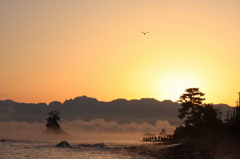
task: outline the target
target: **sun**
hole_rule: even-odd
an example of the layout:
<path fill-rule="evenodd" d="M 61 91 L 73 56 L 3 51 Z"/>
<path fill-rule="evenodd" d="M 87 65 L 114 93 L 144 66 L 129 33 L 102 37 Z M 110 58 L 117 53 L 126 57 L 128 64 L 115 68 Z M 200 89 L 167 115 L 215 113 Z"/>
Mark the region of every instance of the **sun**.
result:
<path fill-rule="evenodd" d="M 174 102 L 178 100 L 180 96 L 184 93 L 187 88 L 198 87 L 197 81 L 194 80 L 191 76 L 182 74 L 183 73 L 173 73 L 175 74 L 171 74 L 162 78 L 160 83 L 158 86 L 158 90 L 160 91 L 161 99 L 168 99 L 173 101 Z"/>

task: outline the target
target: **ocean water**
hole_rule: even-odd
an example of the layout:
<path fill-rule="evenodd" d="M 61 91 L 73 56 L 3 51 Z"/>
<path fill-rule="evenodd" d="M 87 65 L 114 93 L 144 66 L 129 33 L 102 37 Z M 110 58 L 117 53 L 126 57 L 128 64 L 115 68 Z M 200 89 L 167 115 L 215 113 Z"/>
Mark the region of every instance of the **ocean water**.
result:
<path fill-rule="evenodd" d="M 9 140 L 0 142 L 0 159 L 60 159 L 70 158 L 73 159 L 152 159 L 149 156 L 141 154 L 128 152 L 128 148 L 132 146 L 149 146 L 142 142 L 138 141 L 139 142 L 133 141 L 110 141 L 104 142 L 88 141 L 80 142 L 82 141 L 76 142 L 67 141 L 73 147 L 57 147 L 55 146 L 62 141 L 57 142 L 35 141 L 19 141 Z"/>

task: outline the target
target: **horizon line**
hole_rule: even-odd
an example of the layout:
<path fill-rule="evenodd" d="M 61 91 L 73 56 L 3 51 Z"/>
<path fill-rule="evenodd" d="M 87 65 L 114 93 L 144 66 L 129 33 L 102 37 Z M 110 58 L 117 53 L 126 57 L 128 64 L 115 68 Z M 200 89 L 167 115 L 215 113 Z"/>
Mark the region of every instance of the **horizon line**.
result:
<path fill-rule="evenodd" d="M 139 101 L 145 99 L 151 99 L 155 100 L 159 102 L 170 101 L 173 103 L 177 103 L 180 104 L 176 101 L 172 101 L 171 99 L 167 99 L 159 100 L 155 98 L 147 97 L 143 97 L 139 99 L 128 99 L 130 100 L 123 98 L 118 98 L 108 101 L 98 100 L 97 98 L 86 96 L 88 95 L 83 95 L 81 96 L 76 96 L 75 98 L 65 99 L 64 102 L 59 101 L 55 100 L 52 101 L 47 104 L 47 102 L 36 102 L 38 103 L 32 102 L 34 103 L 30 102 L 19 102 L 11 99 L 7 99 L 1 100 L 0 98 L 0 101 L 12 101 L 16 103 L 32 104 L 43 104 L 43 103 L 49 106 L 50 104 L 50 103 L 54 102 L 58 102 L 62 104 L 66 101 L 71 100 L 75 100 L 77 98 L 84 97 L 97 100 L 99 102 L 107 102 L 105 103 L 112 102 L 117 100 L 121 100 L 132 101 L 137 100 Z M 235 106 L 231 106 L 225 103 L 220 103 L 216 104 L 212 103 L 208 103 L 208 104 L 217 105 L 224 104 L 222 105 L 227 105 L 231 107 L 237 107 Z"/>

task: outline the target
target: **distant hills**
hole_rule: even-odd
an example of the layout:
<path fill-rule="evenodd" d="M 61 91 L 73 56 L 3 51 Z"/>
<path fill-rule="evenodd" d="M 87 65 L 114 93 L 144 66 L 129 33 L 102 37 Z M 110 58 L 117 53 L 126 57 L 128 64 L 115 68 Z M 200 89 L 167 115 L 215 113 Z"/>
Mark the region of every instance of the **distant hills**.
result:
<path fill-rule="evenodd" d="M 167 120 L 172 125 L 180 125 L 183 121 L 178 119 L 178 110 L 181 105 L 175 102 L 169 100 L 159 101 L 155 99 L 149 98 L 145 98 L 138 100 L 133 100 L 117 99 L 109 102 L 105 102 L 99 101 L 97 99 L 84 96 L 73 98 L 62 103 L 57 101 L 52 102 L 48 105 L 45 103 L 31 104 L 33 103 L 19 103 L 9 100 L 0 101 L 0 121 L 12 121 L 41 122 L 45 122 L 49 112 L 53 110 L 58 110 L 61 114 L 61 120 L 71 121 L 80 119 L 81 120 L 87 121 L 95 119 L 103 119 L 107 121 L 115 121 L 120 124 L 125 123 L 129 123 L 133 122 L 140 123 L 146 122 L 152 124 L 153 124 L 158 120 Z M 228 110 L 232 112 L 233 108 L 225 104 L 219 104 L 213 106 L 217 108 L 221 108 L 222 114 L 222 119 L 225 119 Z"/>

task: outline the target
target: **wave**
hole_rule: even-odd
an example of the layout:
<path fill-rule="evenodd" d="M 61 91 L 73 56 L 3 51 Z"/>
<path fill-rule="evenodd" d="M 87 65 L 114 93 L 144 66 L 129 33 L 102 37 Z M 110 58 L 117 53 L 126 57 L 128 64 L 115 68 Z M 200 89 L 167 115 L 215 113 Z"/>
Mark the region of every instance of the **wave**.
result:
<path fill-rule="evenodd" d="M 104 149 L 108 148 L 107 149 L 111 148 L 106 145 L 107 144 L 102 143 L 98 143 L 96 144 L 79 144 L 78 147 L 82 147 L 91 148 L 106 148 Z"/>

